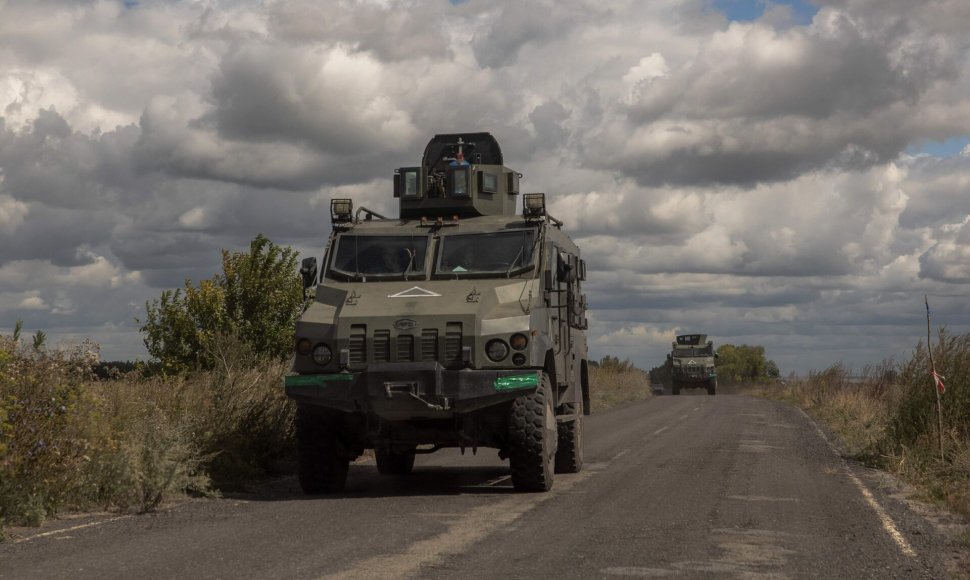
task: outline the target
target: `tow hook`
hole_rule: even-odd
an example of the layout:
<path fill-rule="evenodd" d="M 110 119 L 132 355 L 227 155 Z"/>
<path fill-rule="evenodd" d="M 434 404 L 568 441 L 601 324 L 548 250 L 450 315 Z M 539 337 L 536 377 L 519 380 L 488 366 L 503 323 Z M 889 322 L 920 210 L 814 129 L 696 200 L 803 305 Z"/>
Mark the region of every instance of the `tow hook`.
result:
<path fill-rule="evenodd" d="M 384 383 L 386 398 L 393 398 L 397 395 L 406 395 L 411 397 L 422 403 L 429 409 L 437 411 L 447 411 L 451 409 L 450 400 L 446 397 L 440 397 L 441 404 L 437 404 L 426 400 L 417 394 L 417 383 L 408 382 L 403 383 L 388 382 Z"/>

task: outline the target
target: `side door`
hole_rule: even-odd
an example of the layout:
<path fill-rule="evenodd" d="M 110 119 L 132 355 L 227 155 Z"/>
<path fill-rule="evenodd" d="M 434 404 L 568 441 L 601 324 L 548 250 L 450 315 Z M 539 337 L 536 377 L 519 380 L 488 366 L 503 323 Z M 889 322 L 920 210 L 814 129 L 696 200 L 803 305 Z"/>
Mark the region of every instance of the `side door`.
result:
<path fill-rule="evenodd" d="M 580 384 L 581 366 L 587 354 L 587 345 L 584 331 L 587 326 L 585 314 L 586 300 L 581 291 L 581 282 L 585 277 L 585 263 L 576 254 L 560 251 L 558 274 L 560 285 L 561 308 L 560 333 L 563 346 L 565 373 L 563 382 L 568 382 L 571 386 Z"/>

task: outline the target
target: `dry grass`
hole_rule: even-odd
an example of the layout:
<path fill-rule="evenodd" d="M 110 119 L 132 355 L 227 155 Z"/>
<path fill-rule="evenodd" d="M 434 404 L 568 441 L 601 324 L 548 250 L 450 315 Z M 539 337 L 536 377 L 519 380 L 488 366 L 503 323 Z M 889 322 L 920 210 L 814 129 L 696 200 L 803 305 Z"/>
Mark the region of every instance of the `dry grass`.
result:
<path fill-rule="evenodd" d="M 38 524 L 45 518 L 67 509 L 107 508 L 122 511 L 151 511 L 167 499 L 187 493 L 211 493 L 214 484 L 221 490 L 270 471 L 292 447 L 292 406 L 280 388 L 285 365 L 275 362 L 252 366 L 252 358 L 236 345 L 226 343 L 220 355 L 220 369 L 183 376 L 142 378 L 136 374 L 99 381 L 90 373 L 97 356 L 97 345 L 86 343 L 67 349 L 36 349 L 0 335 L 0 524 Z"/>
<path fill-rule="evenodd" d="M 841 363 L 803 380 L 759 388 L 758 393 L 799 406 L 830 427 L 840 436 L 846 455 L 892 472 L 916 486 L 924 497 L 937 502 L 959 513 L 970 515 L 970 428 L 965 420 L 970 414 L 967 374 L 970 364 L 963 368 L 965 362 L 970 361 L 970 341 L 965 337 L 949 337 L 941 333 L 941 347 L 934 346 L 934 354 L 941 352 L 948 356 L 937 358 L 938 370 L 946 363 L 948 376 L 953 377 L 943 398 L 943 448 L 941 453 L 934 390 L 928 372 L 926 351 L 920 344 L 910 361 L 899 365 L 889 361 L 877 367 L 865 368 L 861 377 L 850 377 L 851 373 Z"/>
<path fill-rule="evenodd" d="M 644 399 L 651 396 L 649 376 L 643 371 L 634 367 L 621 369 L 590 367 L 589 372 L 591 407 L 591 411 L 603 410 L 626 402 Z"/>
<path fill-rule="evenodd" d="M 776 385 L 761 386 L 758 392 L 770 397 L 785 400 L 808 411 L 828 425 L 840 435 L 844 450 L 848 455 L 871 463 L 886 455 L 885 444 L 890 421 L 890 397 L 886 396 L 895 387 L 883 378 L 893 376 L 886 373 L 884 367 L 867 369 L 863 380 L 850 380 L 850 371 L 841 365 L 836 365 L 820 373 L 813 373 L 807 380 L 790 382 L 782 386 Z"/>

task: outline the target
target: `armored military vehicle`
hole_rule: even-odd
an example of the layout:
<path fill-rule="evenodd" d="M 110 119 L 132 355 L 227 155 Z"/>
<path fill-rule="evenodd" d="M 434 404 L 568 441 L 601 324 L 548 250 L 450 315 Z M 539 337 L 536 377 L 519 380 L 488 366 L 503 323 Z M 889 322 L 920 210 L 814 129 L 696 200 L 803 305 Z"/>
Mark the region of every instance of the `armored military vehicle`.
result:
<path fill-rule="evenodd" d="M 672 352 L 666 356 L 671 367 L 671 393 L 678 396 L 683 388 L 706 388 L 709 395 L 716 395 L 717 381 L 715 364 L 717 357 L 712 341 L 707 340 L 707 334 L 678 335 L 672 345 Z"/>
<path fill-rule="evenodd" d="M 341 492 L 345 486 L 350 461 L 373 448 L 379 473 L 402 475 L 412 471 L 416 455 L 446 448 L 493 448 L 510 461 L 511 480 L 516 491 L 549 491 L 556 473 L 580 472 L 583 462 L 582 417 L 589 413 L 585 298 L 580 287 L 587 271 L 578 248 L 562 230 L 563 223 L 547 214 L 544 193 L 520 193 L 521 174 L 505 166 L 498 142 L 488 133 L 436 134 L 426 146 L 421 166 L 399 168 L 394 175 L 394 196 L 399 198 L 400 217 L 389 219 L 363 207 L 354 212 L 351 199 L 331 199 L 332 231 L 318 271 L 316 258 L 303 259 L 301 270 L 306 288 L 315 288 L 315 298 L 297 324 L 293 372 L 285 378 L 285 393 L 296 401 L 300 486 L 308 494 Z"/>

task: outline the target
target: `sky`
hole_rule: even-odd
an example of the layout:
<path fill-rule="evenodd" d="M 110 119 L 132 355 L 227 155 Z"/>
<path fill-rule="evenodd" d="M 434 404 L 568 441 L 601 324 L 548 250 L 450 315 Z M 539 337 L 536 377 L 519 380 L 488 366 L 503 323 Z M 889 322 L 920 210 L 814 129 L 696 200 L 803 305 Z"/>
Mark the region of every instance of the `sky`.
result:
<path fill-rule="evenodd" d="M 962 0 L 823 0 L 784 2 L 741 0 L 465 0 L 253 1 L 241 0 L 47 1 L 0 0 L 0 332 L 23 320 L 26 333 L 44 329 L 53 344 L 92 338 L 107 361 L 147 357 L 136 320 L 162 291 L 217 274 L 222 250 L 243 251 L 258 232 L 307 256 L 321 255 L 329 230 L 328 199 L 344 197 L 394 216 L 392 169 L 415 164 L 433 133 L 488 130 L 500 141 L 507 165 L 523 173 L 522 190 L 546 192 L 550 213 L 565 222 L 588 264 L 590 357 L 619 356 L 647 369 L 661 362 L 676 333 L 706 332 L 717 344 L 761 344 L 784 373 L 802 374 L 841 362 L 858 371 L 889 358 L 905 360 L 926 332 L 924 294 L 929 298 L 934 323 L 961 334 L 970 331 L 970 47 L 970 4 Z"/>

